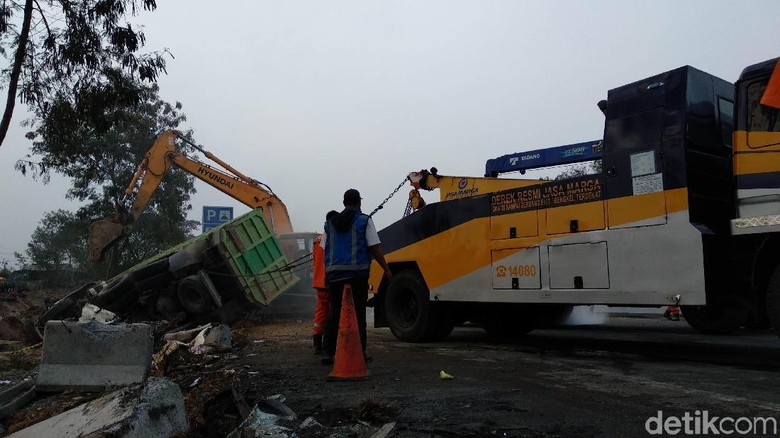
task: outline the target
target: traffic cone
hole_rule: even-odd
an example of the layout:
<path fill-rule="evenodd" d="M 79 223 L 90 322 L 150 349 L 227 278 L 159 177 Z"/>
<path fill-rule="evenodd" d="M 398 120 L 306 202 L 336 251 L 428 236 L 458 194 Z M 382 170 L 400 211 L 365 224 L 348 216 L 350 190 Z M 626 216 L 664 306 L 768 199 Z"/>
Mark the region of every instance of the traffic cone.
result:
<path fill-rule="evenodd" d="M 346 284 L 343 291 L 342 305 L 339 323 L 339 327 L 334 364 L 332 371 L 329 375 L 329 378 L 335 380 L 357 380 L 366 378 L 367 374 L 358 327 L 351 287 L 350 285 Z"/>

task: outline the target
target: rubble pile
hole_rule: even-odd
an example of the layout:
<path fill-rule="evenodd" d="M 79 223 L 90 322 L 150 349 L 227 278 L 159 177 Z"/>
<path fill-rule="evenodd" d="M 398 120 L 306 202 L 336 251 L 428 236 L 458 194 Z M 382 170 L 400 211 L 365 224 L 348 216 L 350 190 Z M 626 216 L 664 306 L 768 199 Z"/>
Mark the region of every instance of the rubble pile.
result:
<path fill-rule="evenodd" d="M 157 437 L 177 436 L 200 437 L 224 436 L 237 437 L 285 437 L 354 436 L 384 438 L 394 429 L 391 416 L 376 413 L 393 411 L 366 399 L 352 409 L 325 409 L 320 407 L 301 416 L 288 407 L 284 394 L 264 394 L 263 381 L 290 381 L 289 390 L 294 391 L 301 383 L 288 376 L 272 376 L 266 371 L 251 366 L 252 358 L 267 351 L 263 340 L 251 339 L 223 324 L 207 324 L 161 334 L 153 323 L 121 323 L 114 314 L 88 304 L 69 320 L 46 321 L 42 343 L 35 339 L 5 340 L 0 351 L 0 437 L 72 436 Z M 45 306 L 29 306 L 28 314 L 17 313 L 28 320 L 34 320 L 32 312 L 44 312 Z"/>

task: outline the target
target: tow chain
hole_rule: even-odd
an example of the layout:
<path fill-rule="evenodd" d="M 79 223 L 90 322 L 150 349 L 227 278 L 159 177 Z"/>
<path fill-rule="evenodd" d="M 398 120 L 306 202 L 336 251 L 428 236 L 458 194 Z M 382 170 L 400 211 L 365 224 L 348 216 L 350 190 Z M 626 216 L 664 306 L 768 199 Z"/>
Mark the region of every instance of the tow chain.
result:
<path fill-rule="evenodd" d="M 406 184 L 408 180 L 408 176 L 401 181 L 401 182 L 375 209 L 368 215 L 370 219 L 375 213 L 376 213 L 383 208 L 386 203 Z"/>

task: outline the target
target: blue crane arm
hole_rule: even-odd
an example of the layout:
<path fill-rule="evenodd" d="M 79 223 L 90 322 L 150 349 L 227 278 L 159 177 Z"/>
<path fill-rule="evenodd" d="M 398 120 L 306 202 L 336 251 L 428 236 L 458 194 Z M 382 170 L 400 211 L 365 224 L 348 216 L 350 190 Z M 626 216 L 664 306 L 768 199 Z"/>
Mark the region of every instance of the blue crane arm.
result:
<path fill-rule="evenodd" d="M 536 150 L 516 153 L 486 160 L 485 177 L 496 177 L 503 173 L 518 171 L 524 172 L 526 170 L 580 162 L 597 160 L 601 158 L 602 143 L 600 139 L 592 141 Z"/>

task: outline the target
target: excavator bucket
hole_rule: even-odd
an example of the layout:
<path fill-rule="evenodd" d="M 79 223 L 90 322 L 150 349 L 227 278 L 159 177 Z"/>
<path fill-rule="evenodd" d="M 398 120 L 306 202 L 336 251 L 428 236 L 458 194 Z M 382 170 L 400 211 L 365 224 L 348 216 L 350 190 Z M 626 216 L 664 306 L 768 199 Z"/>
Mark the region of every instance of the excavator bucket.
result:
<path fill-rule="evenodd" d="M 121 238 L 125 235 L 124 230 L 124 226 L 120 223 L 118 219 L 104 219 L 91 224 L 89 230 L 88 246 L 92 261 L 97 261 L 102 260 L 105 252 Z"/>

